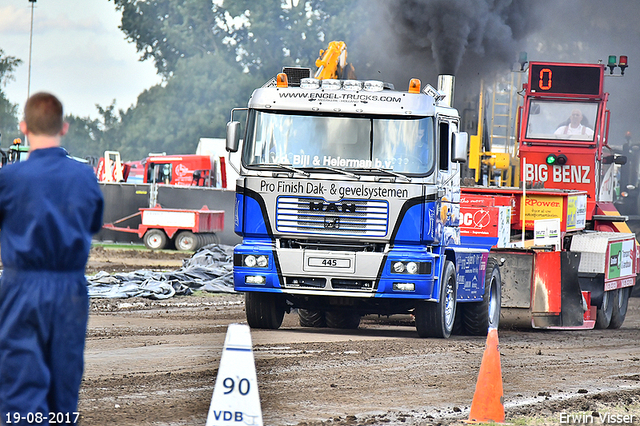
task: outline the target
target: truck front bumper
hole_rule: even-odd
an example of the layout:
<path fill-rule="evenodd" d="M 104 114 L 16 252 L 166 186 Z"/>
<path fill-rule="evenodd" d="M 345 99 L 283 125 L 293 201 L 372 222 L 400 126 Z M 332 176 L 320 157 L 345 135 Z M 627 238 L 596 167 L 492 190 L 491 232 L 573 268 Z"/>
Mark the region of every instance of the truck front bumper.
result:
<path fill-rule="evenodd" d="M 410 247 L 394 248 L 387 252 L 365 252 L 310 250 L 283 248 L 277 248 L 272 244 L 252 244 L 237 245 L 234 254 L 234 283 L 236 291 L 248 292 L 257 291 L 305 295 L 360 297 L 408 298 L 424 300 L 436 300 L 433 296 L 436 272 L 440 266 L 438 255 L 426 250 L 422 247 Z"/>

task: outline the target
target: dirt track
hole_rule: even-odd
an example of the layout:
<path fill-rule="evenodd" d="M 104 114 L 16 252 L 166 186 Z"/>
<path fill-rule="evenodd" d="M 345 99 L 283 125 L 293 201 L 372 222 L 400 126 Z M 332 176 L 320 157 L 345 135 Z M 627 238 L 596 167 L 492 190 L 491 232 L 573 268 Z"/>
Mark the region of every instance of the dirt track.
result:
<path fill-rule="evenodd" d="M 486 338 L 455 336 L 448 340 L 419 339 L 409 316 L 386 319 L 366 316 L 359 330 L 304 329 L 298 326 L 296 314 L 287 314 L 282 329 L 275 331 L 252 330 L 252 335 L 263 415 L 265 425 L 460 424 L 468 417 Z M 157 301 L 143 299 L 93 300 L 87 341 L 85 373 L 79 404 L 82 425 L 205 425 L 227 324 L 245 322 L 242 296 L 204 294 Z M 626 322 L 620 330 L 558 331 L 499 331 L 506 420 L 518 424 L 579 424 L 562 415 L 582 413 L 593 416 L 593 424 L 601 424 L 600 415 L 623 422 L 623 415 L 632 416 L 635 424 L 640 423 L 640 300 L 632 297 Z M 104 269 L 104 264 L 117 265 L 124 270 L 141 269 L 145 259 L 151 268 L 167 269 L 179 267 L 185 254 L 103 250 L 93 252 L 88 271 Z"/>

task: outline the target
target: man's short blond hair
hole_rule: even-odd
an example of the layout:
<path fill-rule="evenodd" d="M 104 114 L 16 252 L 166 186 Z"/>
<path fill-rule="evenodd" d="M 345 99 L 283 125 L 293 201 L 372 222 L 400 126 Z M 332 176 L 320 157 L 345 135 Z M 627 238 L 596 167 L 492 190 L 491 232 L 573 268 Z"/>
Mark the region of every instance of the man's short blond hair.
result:
<path fill-rule="evenodd" d="M 33 95 L 28 99 L 24 109 L 24 119 L 27 129 L 32 133 L 38 135 L 47 135 L 54 136 L 59 134 L 63 128 L 63 106 L 57 97 L 49 93 L 44 92 L 40 92 Z"/>

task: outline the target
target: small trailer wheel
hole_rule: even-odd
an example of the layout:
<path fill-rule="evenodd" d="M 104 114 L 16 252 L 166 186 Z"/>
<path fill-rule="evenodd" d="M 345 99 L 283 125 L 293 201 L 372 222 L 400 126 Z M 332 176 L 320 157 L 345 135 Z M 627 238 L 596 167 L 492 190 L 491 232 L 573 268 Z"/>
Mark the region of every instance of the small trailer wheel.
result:
<path fill-rule="evenodd" d="M 190 231 L 181 231 L 175 238 L 175 245 L 177 250 L 184 251 L 193 251 L 197 250 L 200 245 L 199 240 L 195 234 Z"/>
<path fill-rule="evenodd" d="M 165 233 L 161 230 L 157 229 L 149 229 L 144 235 L 143 240 L 146 247 L 152 250 L 157 250 L 164 249 L 167 244 L 167 237 Z"/>

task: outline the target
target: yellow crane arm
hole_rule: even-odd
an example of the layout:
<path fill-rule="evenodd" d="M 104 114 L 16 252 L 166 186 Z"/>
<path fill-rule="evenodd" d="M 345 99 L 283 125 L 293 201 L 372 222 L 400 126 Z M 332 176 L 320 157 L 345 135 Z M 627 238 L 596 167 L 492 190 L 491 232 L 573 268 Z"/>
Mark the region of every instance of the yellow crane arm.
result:
<path fill-rule="evenodd" d="M 339 77 L 346 65 L 346 55 L 347 57 L 346 43 L 341 41 L 331 41 L 326 50 L 320 50 L 319 57 L 315 63 L 318 68 L 314 76 L 316 79 L 335 79 Z"/>

